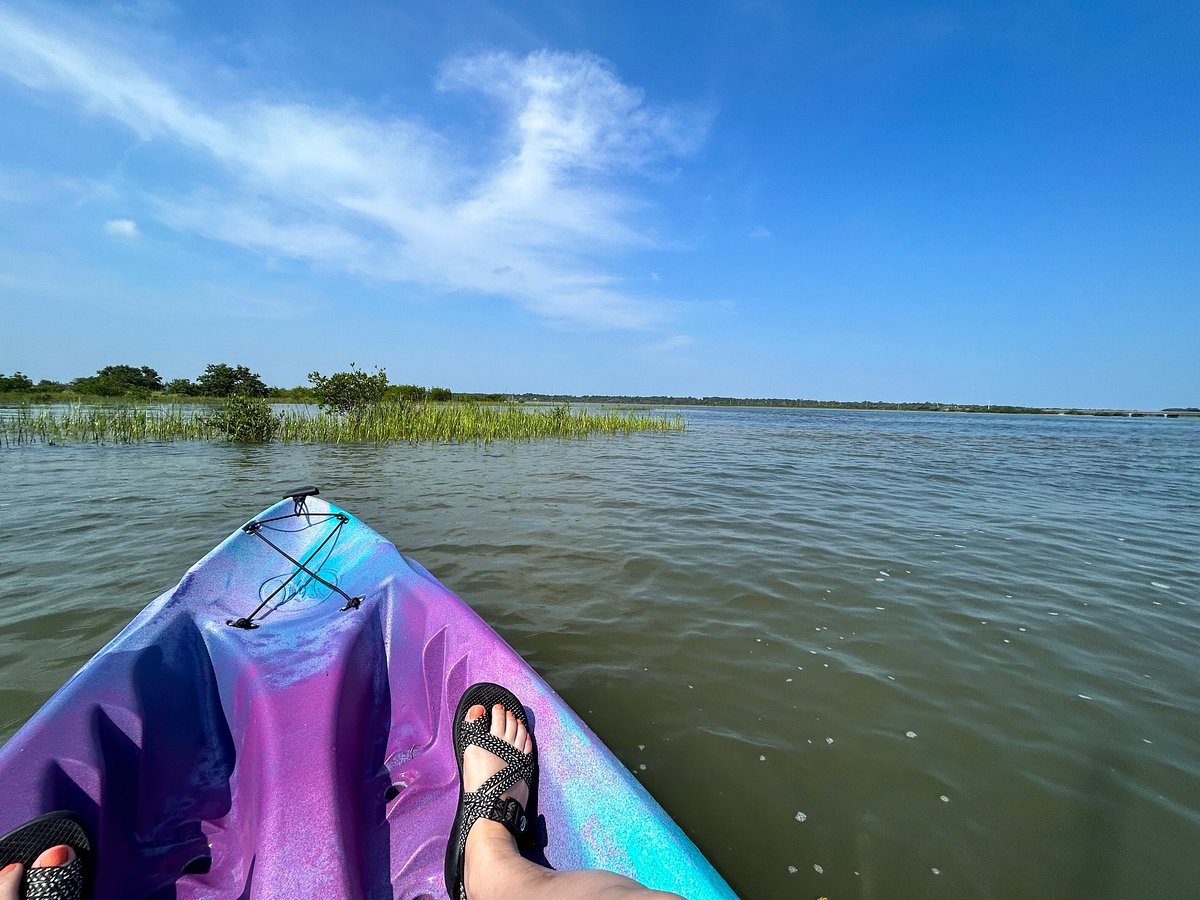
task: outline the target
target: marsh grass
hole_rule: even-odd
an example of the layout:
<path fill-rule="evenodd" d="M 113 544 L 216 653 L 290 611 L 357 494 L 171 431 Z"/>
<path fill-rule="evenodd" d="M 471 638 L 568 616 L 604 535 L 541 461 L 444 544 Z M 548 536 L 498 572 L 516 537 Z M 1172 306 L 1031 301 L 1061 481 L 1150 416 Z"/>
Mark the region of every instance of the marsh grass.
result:
<path fill-rule="evenodd" d="M 85 404 L 53 409 L 22 407 L 9 411 L 0 411 L 0 440 L 6 445 L 37 443 L 55 444 L 87 442 L 92 443 L 137 443 L 153 441 L 202 440 L 212 437 L 214 431 L 194 410 L 173 406 L 142 407 L 138 406 L 107 407 Z"/>
<path fill-rule="evenodd" d="M 681 416 L 621 412 L 605 409 L 574 409 L 564 406 L 530 409 L 510 405 L 452 403 L 379 403 L 357 413 L 345 414 L 288 409 L 273 416 L 273 427 L 259 438 L 289 443 L 474 442 L 552 438 L 582 438 L 595 435 L 616 435 L 642 431 L 661 432 L 682 431 L 687 425 Z M 156 441 L 230 441 L 238 438 L 227 429 L 228 418 L 203 408 L 159 405 L 112 407 L 74 405 L 53 409 L 20 408 L 0 412 L 0 441 L 3 445 L 86 443 L 138 443 Z"/>

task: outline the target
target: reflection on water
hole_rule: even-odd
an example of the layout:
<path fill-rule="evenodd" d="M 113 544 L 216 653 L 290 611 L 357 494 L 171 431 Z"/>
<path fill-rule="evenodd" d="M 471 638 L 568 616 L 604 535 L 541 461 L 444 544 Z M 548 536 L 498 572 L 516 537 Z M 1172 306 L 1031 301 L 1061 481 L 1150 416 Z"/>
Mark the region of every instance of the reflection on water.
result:
<path fill-rule="evenodd" d="M 1200 422 L 786 410 L 693 410 L 686 433 L 578 441 L 458 446 L 38 446 L 4 450 L 0 570 L 0 732 L 6 737 L 93 652 L 208 549 L 293 484 L 310 483 L 394 541 L 478 609 L 582 714 L 746 897 L 1188 896 L 1200 880 L 1200 754 L 1195 737 L 1200 693 L 1195 657 L 1200 635 Z"/>

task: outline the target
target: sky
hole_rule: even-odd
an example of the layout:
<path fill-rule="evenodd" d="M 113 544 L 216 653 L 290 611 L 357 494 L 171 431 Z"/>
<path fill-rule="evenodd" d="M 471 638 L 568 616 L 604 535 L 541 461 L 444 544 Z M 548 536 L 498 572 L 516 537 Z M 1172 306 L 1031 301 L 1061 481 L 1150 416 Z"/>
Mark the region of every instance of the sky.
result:
<path fill-rule="evenodd" d="M 831 3 L 734 0 L 639 2 L 230 2 L 0 3 L 0 370 L 65 381 L 113 363 L 152 366 L 166 378 L 194 377 L 213 361 L 247 365 L 275 385 L 304 384 L 307 372 L 384 367 L 391 381 L 471 391 L 768 397 L 1147 408 L 1200 405 L 1200 13 L 1189 3 Z"/>

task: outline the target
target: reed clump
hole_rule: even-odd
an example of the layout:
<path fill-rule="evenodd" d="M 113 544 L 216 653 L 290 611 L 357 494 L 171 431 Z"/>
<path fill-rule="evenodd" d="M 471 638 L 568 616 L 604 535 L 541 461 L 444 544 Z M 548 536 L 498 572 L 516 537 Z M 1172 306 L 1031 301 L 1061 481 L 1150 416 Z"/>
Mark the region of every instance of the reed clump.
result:
<path fill-rule="evenodd" d="M 246 426 L 245 411 L 228 406 L 214 408 L 161 405 L 98 407 L 89 404 L 36 409 L 29 406 L 0 411 L 0 441 L 3 445 L 86 443 L 137 443 L 163 441 L 212 441 L 310 443 L 475 442 L 548 438 L 583 438 L 596 435 L 619 435 L 637 432 L 674 432 L 687 428 L 683 416 L 562 406 L 531 408 L 505 404 L 380 402 L 346 413 L 285 408 L 280 412 L 254 416 L 253 427 Z"/>
<path fill-rule="evenodd" d="M 107 407 L 80 404 L 59 408 L 36 409 L 29 407 L 0 411 L 0 440 L 6 445 L 37 443 L 53 444 L 76 443 L 134 443 L 182 440 L 204 440 L 214 437 L 214 430 L 193 411 L 174 406 L 135 406 Z"/>

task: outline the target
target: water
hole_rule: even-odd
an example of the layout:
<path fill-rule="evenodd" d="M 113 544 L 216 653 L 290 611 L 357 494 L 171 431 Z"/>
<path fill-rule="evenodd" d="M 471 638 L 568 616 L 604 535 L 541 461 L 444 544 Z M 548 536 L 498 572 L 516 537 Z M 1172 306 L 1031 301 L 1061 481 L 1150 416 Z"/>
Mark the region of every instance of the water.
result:
<path fill-rule="evenodd" d="M 0 737 L 7 737 L 93 652 L 215 543 L 291 485 L 310 482 L 395 542 L 474 606 L 567 698 L 745 897 L 1192 896 L 1200 879 L 1200 463 L 1200 421 L 783 410 L 691 410 L 685 434 L 484 446 L 33 446 L 0 450 Z"/>

